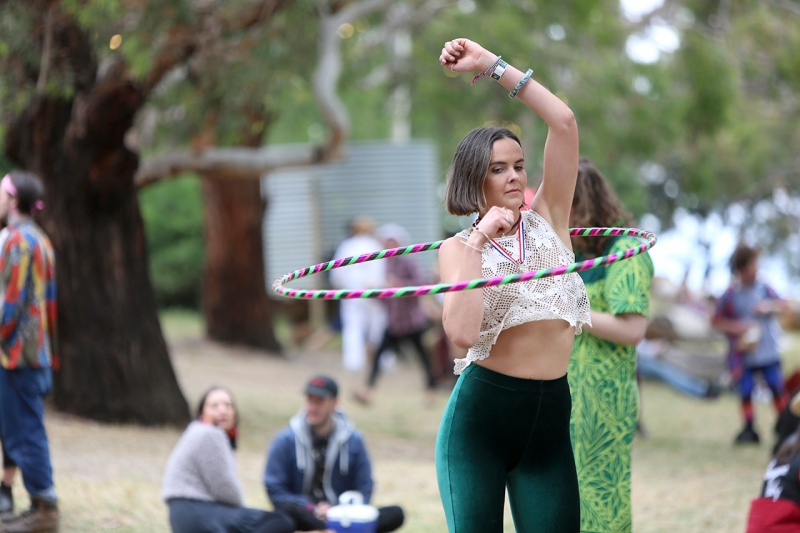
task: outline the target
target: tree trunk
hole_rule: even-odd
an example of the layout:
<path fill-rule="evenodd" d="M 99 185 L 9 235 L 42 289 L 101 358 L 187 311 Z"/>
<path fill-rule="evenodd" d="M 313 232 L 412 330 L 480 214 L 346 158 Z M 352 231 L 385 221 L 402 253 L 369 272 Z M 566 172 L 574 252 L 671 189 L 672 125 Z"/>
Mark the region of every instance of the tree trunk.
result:
<path fill-rule="evenodd" d="M 42 176 L 46 190 L 42 224 L 55 246 L 58 293 L 58 336 L 60 371 L 55 373 L 54 402 L 57 409 L 97 420 L 111 422 L 134 422 L 148 425 L 183 424 L 189 420 L 188 407 L 178 385 L 159 324 L 156 304 L 149 278 L 144 230 L 133 180 L 139 159 L 124 147 L 123 137 L 142 101 L 140 92 L 122 77 L 101 86 L 77 95 L 72 101 L 37 97 L 7 132 L 6 152 L 14 162 Z"/>
<path fill-rule="evenodd" d="M 203 309 L 206 320 L 208 337 L 218 341 L 240 343 L 280 353 L 281 349 L 274 335 L 272 324 L 271 302 L 267 294 L 263 257 L 262 223 L 265 205 L 260 195 L 260 181 L 227 180 L 204 176 L 203 187 L 205 206 L 206 262 L 204 276 Z"/>

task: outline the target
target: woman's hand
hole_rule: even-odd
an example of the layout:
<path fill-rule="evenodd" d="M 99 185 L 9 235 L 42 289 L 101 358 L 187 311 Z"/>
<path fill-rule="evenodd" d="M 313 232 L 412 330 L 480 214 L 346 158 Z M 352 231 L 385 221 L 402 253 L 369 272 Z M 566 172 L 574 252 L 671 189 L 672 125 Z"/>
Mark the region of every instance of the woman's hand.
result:
<path fill-rule="evenodd" d="M 510 232 L 511 228 L 515 222 L 512 211 L 504 207 L 492 206 L 481 219 L 477 227 L 487 235 L 492 238 L 496 238 Z"/>
<path fill-rule="evenodd" d="M 776 299 L 763 299 L 757 303 L 754 309 L 754 313 L 758 316 L 765 316 L 782 312 L 786 307 L 785 301 Z"/>
<path fill-rule="evenodd" d="M 439 59 L 442 65 L 456 72 L 482 72 L 491 66 L 498 57 L 486 50 L 476 43 L 467 39 L 459 38 L 445 43 Z"/>

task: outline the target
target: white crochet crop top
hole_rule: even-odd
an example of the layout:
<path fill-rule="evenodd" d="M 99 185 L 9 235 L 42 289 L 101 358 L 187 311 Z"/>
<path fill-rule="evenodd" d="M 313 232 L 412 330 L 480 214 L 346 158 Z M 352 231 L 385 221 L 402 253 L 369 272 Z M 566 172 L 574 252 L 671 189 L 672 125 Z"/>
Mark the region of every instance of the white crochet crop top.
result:
<path fill-rule="evenodd" d="M 583 324 L 590 324 L 589 301 L 583 281 L 576 272 L 542 279 L 483 288 L 484 312 L 478 340 L 468 352 L 465 359 L 456 359 L 454 373 L 458 376 L 471 362 L 489 358 L 491 349 L 502 331 L 528 322 L 539 320 L 562 319 L 574 327 L 575 335 L 580 335 Z M 532 209 L 522 212 L 519 229 L 515 234 L 495 239 L 483 245 L 482 254 L 482 278 L 504 276 L 569 264 L 575 261 L 574 253 L 568 249 L 546 220 Z M 470 234 L 465 230 L 455 236 L 465 238 Z"/>

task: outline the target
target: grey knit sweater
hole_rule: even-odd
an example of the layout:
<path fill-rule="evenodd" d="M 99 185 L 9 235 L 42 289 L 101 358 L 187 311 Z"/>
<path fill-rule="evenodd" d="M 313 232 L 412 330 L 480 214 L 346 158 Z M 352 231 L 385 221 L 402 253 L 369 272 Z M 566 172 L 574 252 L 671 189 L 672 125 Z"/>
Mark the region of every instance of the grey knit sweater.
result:
<path fill-rule="evenodd" d="M 161 498 L 166 503 L 169 499 L 180 498 L 217 502 L 237 506 L 243 505 L 242 490 L 238 480 L 234 452 L 227 436 L 221 428 L 195 421 L 190 423 L 169 457 L 164 474 Z"/>

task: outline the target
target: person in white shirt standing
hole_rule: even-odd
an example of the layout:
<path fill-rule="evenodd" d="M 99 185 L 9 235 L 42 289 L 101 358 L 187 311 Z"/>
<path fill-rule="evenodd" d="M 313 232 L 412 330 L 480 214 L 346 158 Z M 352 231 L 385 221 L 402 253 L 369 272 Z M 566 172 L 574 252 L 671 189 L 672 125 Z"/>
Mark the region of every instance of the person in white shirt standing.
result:
<path fill-rule="evenodd" d="M 386 326 L 386 310 L 382 302 L 374 299 L 345 299 L 340 301 L 340 312 L 342 324 L 342 344 L 344 369 L 351 371 L 359 371 L 367 359 L 368 349 L 374 349 L 382 339 Z M 330 280 L 333 288 L 349 290 L 386 287 L 386 266 L 384 261 L 376 260 L 332 270 L 330 274 Z M 334 255 L 336 259 L 360 255 L 381 250 L 383 245 L 373 236 L 375 221 L 369 216 L 358 216 L 351 224 L 351 236 L 341 242 Z"/>

